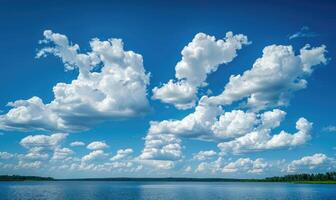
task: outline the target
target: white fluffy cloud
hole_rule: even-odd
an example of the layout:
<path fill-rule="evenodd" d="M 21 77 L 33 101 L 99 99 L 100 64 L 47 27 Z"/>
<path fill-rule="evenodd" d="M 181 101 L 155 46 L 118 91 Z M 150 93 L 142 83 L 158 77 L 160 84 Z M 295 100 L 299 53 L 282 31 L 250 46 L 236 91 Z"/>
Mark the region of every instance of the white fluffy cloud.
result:
<path fill-rule="evenodd" d="M 39 97 L 35 96 L 27 100 L 18 100 L 14 102 L 10 102 L 6 105 L 13 107 L 13 108 L 9 110 L 7 114 L 0 115 L 0 129 L 5 130 L 17 130 L 21 131 L 32 130 L 36 129 L 37 130 L 45 130 L 64 129 L 67 127 L 63 124 L 63 120 L 58 117 L 59 116 L 48 108 Z"/>
<path fill-rule="evenodd" d="M 44 147 L 32 147 L 34 148 L 30 148 L 28 153 L 24 155 L 23 159 L 26 160 L 34 161 L 39 160 L 47 160 L 49 158 L 49 154 L 46 152 Z"/>
<path fill-rule="evenodd" d="M 67 148 L 61 148 L 61 144 L 66 138 L 69 134 L 61 133 L 56 133 L 51 135 L 30 135 L 21 139 L 20 144 L 24 147 L 28 149 L 28 153 L 19 156 L 19 164 L 16 166 L 19 168 L 32 168 L 43 165 L 43 161 L 49 160 L 51 154 L 53 153 L 52 160 L 61 160 L 66 158 L 74 153 L 73 151 Z"/>
<path fill-rule="evenodd" d="M 74 147 L 79 146 L 85 146 L 85 143 L 80 141 L 75 141 L 71 143 L 70 142 L 70 146 Z"/>
<path fill-rule="evenodd" d="M 218 154 L 216 152 L 212 150 L 207 150 L 209 151 L 201 151 L 196 154 L 194 154 L 193 159 L 198 160 L 204 160 L 212 158 Z"/>
<path fill-rule="evenodd" d="M 105 142 L 101 141 L 94 141 L 87 145 L 87 148 L 91 150 L 97 150 L 104 149 L 109 147 Z"/>
<path fill-rule="evenodd" d="M 15 168 L 35 169 L 49 164 L 62 163 L 57 169 L 105 171 L 121 170 L 137 171 L 146 168 L 171 169 L 184 160 L 182 138 L 200 139 L 217 142 L 220 153 L 211 150 L 199 152 L 193 155 L 193 161 L 202 161 L 195 170 L 199 172 L 206 171 L 225 173 L 239 172 L 244 173 L 261 173 L 270 165 L 262 159 L 241 158 L 235 161 L 224 161 L 224 157 L 213 158 L 227 154 L 236 154 L 280 148 L 292 148 L 306 143 L 311 137 L 312 123 L 302 117 L 296 123 L 297 132 L 291 133 L 284 131 L 275 134 L 273 129 L 278 128 L 285 117 L 286 113 L 278 108 L 289 104 L 292 93 L 307 87 L 307 79 L 314 70 L 314 66 L 327 63 L 325 45 L 313 48 L 306 44 L 296 56 L 291 46 L 273 45 L 264 48 L 262 57 L 258 58 L 250 69 L 239 75 L 231 76 L 222 93 L 217 96 L 204 96 L 200 98 L 194 111 L 180 120 L 151 121 L 145 140 L 144 149 L 138 157 L 131 156 L 133 149 L 121 149 L 109 159 L 104 159 L 111 155 L 103 151 L 109 147 L 104 141 L 94 141 L 86 146 L 92 152 L 78 158 L 73 150 L 60 146 L 68 134 L 60 133 L 49 135 L 30 135 L 22 139 L 20 144 L 28 150 L 26 154 L 11 154 L 7 152 L 0 152 L 0 159 L 10 159 L 14 157 L 19 161 Z M 79 45 L 70 43 L 67 36 L 45 30 L 42 44 L 49 45 L 38 52 L 37 57 L 44 57 L 49 54 L 59 57 L 64 64 L 66 70 L 79 70 L 78 77 L 69 83 L 57 83 L 53 89 L 54 99 L 47 103 L 35 96 L 26 100 L 18 100 L 7 104 L 12 107 L 7 113 L 0 115 L 0 129 L 24 131 L 33 130 L 74 132 L 85 130 L 102 121 L 132 117 L 144 114 L 150 109 L 147 97 L 147 88 L 149 84 L 149 74 L 144 69 L 142 56 L 132 51 L 125 51 L 123 43 L 120 39 L 110 39 L 106 41 L 95 39 L 90 41 L 91 52 L 80 53 Z M 217 40 L 215 37 L 200 33 L 181 51 L 182 58 L 175 67 L 175 78 L 162 85 L 153 89 L 153 98 L 173 105 L 180 110 L 196 106 L 198 89 L 207 85 L 207 76 L 217 70 L 220 65 L 231 62 L 237 55 L 237 50 L 249 43 L 246 36 L 233 34 L 228 32 L 225 38 Z M 291 162 L 287 167 L 288 173 L 304 168 L 315 169 L 321 166 L 329 166 L 335 161 L 323 154 L 315 154 Z M 74 141 L 69 146 L 85 146 L 86 144 L 80 141 Z M 189 172 L 193 169 L 189 166 L 184 171 Z"/>
<path fill-rule="evenodd" d="M 149 134 L 173 134 L 177 136 L 189 137 L 193 137 L 195 138 L 199 137 L 203 137 L 207 138 L 212 137 L 209 133 L 211 126 L 217 121 L 216 117 L 222 113 L 222 109 L 218 107 L 214 106 L 209 106 L 200 102 L 198 106 L 196 107 L 194 112 L 185 117 L 181 120 L 164 120 L 160 122 L 154 121 L 150 122 Z"/>
<path fill-rule="evenodd" d="M 63 160 L 74 154 L 74 153 L 71 149 L 67 148 L 56 148 L 54 151 L 54 153 L 52 159 L 55 160 Z"/>
<path fill-rule="evenodd" d="M 90 41 L 91 51 L 87 53 L 79 53 L 79 46 L 76 44 L 72 45 L 66 36 L 48 30 L 43 32 L 45 39 L 41 42 L 52 46 L 43 48 L 38 52 L 37 57 L 45 56 L 49 53 L 61 58 L 67 70 L 79 69 L 79 74 L 77 78 L 70 83 L 58 83 L 53 87 L 54 99 L 50 103 L 46 104 L 38 97 L 33 97 L 27 100 L 18 100 L 7 104 L 13 108 L 7 113 L 0 116 L 0 129 L 5 130 L 49 130 L 76 131 L 88 129 L 93 125 L 104 120 L 127 118 L 132 117 L 146 113 L 149 109 L 149 104 L 147 98 L 147 87 L 149 83 L 149 75 L 144 69 L 142 56 L 132 51 L 125 51 L 123 43 L 121 39 L 110 39 L 106 41 L 101 41 L 96 38 Z"/>
<path fill-rule="evenodd" d="M 43 163 L 44 162 L 38 161 L 30 162 L 22 161 L 22 160 L 14 167 L 17 169 L 40 169 L 42 167 Z"/>
<path fill-rule="evenodd" d="M 296 127 L 298 131 L 292 135 L 282 130 L 279 134 L 271 135 L 273 129 L 279 127 L 286 114 L 283 110 L 276 109 L 259 114 L 251 112 L 244 112 L 240 110 L 234 110 L 230 112 L 225 112 L 220 109 L 220 107 L 212 106 L 200 103 L 196 108 L 195 112 L 190 114 L 181 120 L 166 120 L 159 122 L 151 122 L 148 135 L 165 135 L 169 134 L 178 137 L 204 139 L 209 139 L 217 141 L 228 140 L 218 144 L 222 154 L 233 153 L 243 153 L 243 152 L 281 148 L 288 148 L 297 146 L 306 143 L 311 137 L 312 123 L 301 117 L 297 122 Z"/>
<path fill-rule="evenodd" d="M 209 172 L 214 174 L 217 173 L 238 173 L 236 172 L 243 173 L 262 173 L 271 165 L 263 159 L 262 158 L 258 158 L 254 160 L 253 160 L 249 158 L 240 158 L 235 161 L 229 162 L 225 162 L 220 156 L 217 160 L 210 162 L 203 162 L 198 165 L 195 171 L 196 172 Z"/>
<path fill-rule="evenodd" d="M 182 157 L 182 149 L 181 140 L 177 138 L 172 134 L 148 134 L 145 139 L 145 146 L 141 154 L 138 158 L 139 162 L 143 164 L 152 166 L 158 168 L 165 169 L 169 169 L 175 166 L 174 162 L 180 160 Z"/>
<path fill-rule="evenodd" d="M 20 142 L 21 145 L 26 148 L 41 147 L 52 149 L 56 148 L 68 135 L 69 134 L 61 133 L 56 133 L 49 136 L 50 135 L 30 135 L 26 137 L 23 138 Z"/>
<path fill-rule="evenodd" d="M 233 162 L 231 162 L 224 166 L 222 170 L 223 173 L 244 172 L 251 173 L 262 173 L 269 165 L 264 159 L 260 158 L 255 159 L 257 160 L 253 160 L 249 158 L 239 158 L 239 159 Z"/>
<path fill-rule="evenodd" d="M 336 168 L 336 164 L 334 159 L 328 157 L 324 154 L 320 153 L 316 153 L 316 154 L 309 156 L 305 156 L 300 159 L 296 160 L 294 160 L 289 164 L 287 168 L 287 172 L 291 173 L 299 171 L 310 171 L 319 168 L 324 168 L 324 170 L 331 170 Z"/>
<path fill-rule="evenodd" d="M 13 158 L 15 156 L 13 154 L 6 152 L 0 152 L 0 159 L 4 159 L 5 160 Z"/>
<path fill-rule="evenodd" d="M 241 34 L 235 35 L 231 32 L 227 32 L 225 38 L 216 40 L 215 36 L 210 36 L 203 33 L 198 33 L 188 45 L 184 47 L 181 53 L 182 59 L 177 64 L 175 68 L 176 73 L 175 76 L 177 80 L 170 80 L 165 84 L 160 87 L 155 87 L 153 90 L 153 99 L 158 99 L 165 103 L 173 104 L 177 109 L 187 109 L 195 106 L 198 88 L 207 85 L 206 80 L 208 74 L 215 72 L 220 64 L 225 64 L 231 62 L 237 55 L 237 50 L 241 49 L 243 45 L 249 44 L 247 37 Z"/>
<path fill-rule="evenodd" d="M 141 159 L 136 162 L 143 164 L 143 166 L 148 166 L 152 169 L 164 170 L 168 170 L 173 169 L 176 165 L 175 166 L 176 161 L 167 160 L 153 159 Z"/>
<path fill-rule="evenodd" d="M 159 122 L 151 121 L 149 130 L 147 135 L 156 134 L 170 134 L 180 137 L 217 140 L 229 140 L 218 144 L 222 154 L 231 153 L 241 153 L 251 151 L 263 150 L 279 148 L 288 148 L 303 144 L 309 140 L 312 124 L 302 117 L 297 122 L 296 127 L 298 131 L 292 135 L 282 130 L 279 134 L 271 135 L 273 129 L 279 126 L 286 114 L 286 112 L 276 109 L 259 114 L 260 110 L 278 107 L 288 105 L 291 96 L 293 92 L 303 89 L 307 86 L 307 79 L 314 70 L 314 66 L 327 63 L 327 58 L 325 57 L 326 47 L 323 45 L 319 47 L 312 48 L 308 45 L 302 48 L 299 55 L 295 55 L 292 46 L 271 45 L 264 48 L 262 57 L 256 60 L 251 69 L 246 71 L 241 75 L 231 76 L 229 81 L 226 85 L 224 90 L 220 95 L 211 97 L 203 96 L 198 103 L 194 112 L 189 114 L 181 120 L 164 120 Z M 242 108 L 248 108 L 248 111 L 238 110 L 224 111 L 222 107 L 242 100 L 247 97 L 247 101 L 243 104 Z M 188 78 L 180 80 L 185 82 Z M 206 80 L 203 78 L 200 84 Z"/>
<path fill-rule="evenodd" d="M 234 110 L 230 112 L 226 112 L 219 117 L 219 120 L 214 123 L 211 128 L 213 132 L 217 137 L 224 138 L 230 138 L 235 137 L 246 134 L 248 132 L 252 131 L 254 127 L 257 122 L 257 117 L 255 113 L 246 113 L 241 110 Z"/>
<path fill-rule="evenodd" d="M 241 110 L 233 110 L 229 112 L 224 112 L 221 107 L 208 105 L 201 100 L 193 113 L 189 114 L 181 120 L 165 120 L 158 122 L 153 121 L 150 123 L 149 134 L 172 134 L 188 138 L 215 139 L 227 139 L 239 137 L 257 129 L 270 129 L 278 127 L 286 114 L 285 112 L 278 109 L 276 109 L 259 114 L 251 112 L 245 112 Z"/>
<path fill-rule="evenodd" d="M 95 150 L 86 155 L 82 157 L 82 161 L 85 162 L 86 162 L 102 158 L 106 157 L 108 155 L 102 150 Z"/>
<path fill-rule="evenodd" d="M 224 90 L 220 95 L 211 97 L 208 99 L 209 103 L 224 105 L 247 98 L 246 106 L 253 110 L 258 110 L 275 107 L 288 105 L 291 96 L 293 92 L 303 89 L 307 87 L 307 82 L 306 78 L 311 75 L 314 69 L 313 67 L 319 64 L 326 64 L 327 60 L 325 56 L 326 51 L 326 47 L 323 45 L 319 47 L 311 48 L 307 45 L 301 49 L 299 55 L 295 55 L 292 46 L 271 45 L 264 48 L 262 57 L 257 59 L 250 70 L 245 71 L 242 75 L 232 75 Z"/>
<path fill-rule="evenodd" d="M 111 162 L 112 161 L 120 160 L 127 157 L 131 154 L 133 153 L 133 149 L 129 148 L 125 149 L 122 149 L 118 150 L 116 155 L 111 158 Z"/>
<path fill-rule="evenodd" d="M 292 134 L 282 131 L 279 134 L 271 135 L 270 129 L 264 129 L 256 130 L 245 135 L 237 138 L 233 140 L 226 142 L 219 143 L 218 146 L 221 150 L 221 154 L 233 153 L 237 154 L 246 152 L 282 148 L 294 147 L 306 143 L 311 138 L 311 134 L 312 124 L 304 118 L 300 118 L 296 123 L 296 129 L 298 130 L 296 133 Z"/>

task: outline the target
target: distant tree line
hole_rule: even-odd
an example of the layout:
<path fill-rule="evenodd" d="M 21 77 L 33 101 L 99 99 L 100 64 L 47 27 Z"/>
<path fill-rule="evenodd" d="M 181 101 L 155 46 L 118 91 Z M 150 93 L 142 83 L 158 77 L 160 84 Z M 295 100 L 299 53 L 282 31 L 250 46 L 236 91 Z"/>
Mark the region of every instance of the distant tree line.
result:
<path fill-rule="evenodd" d="M 336 181 L 336 172 L 328 172 L 326 173 L 308 174 L 307 173 L 297 174 L 282 176 L 277 176 L 265 178 L 265 181 L 272 182 L 286 182 L 305 181 Z"/>
<path fill-rule="evenodd" d="M 0 181 L 169 181 L 176 182 L 180 181 L 191 182 L 294 182 L 325 181 L 336 181 L 336 172 L 326 172 L 328 173 L 307 174 L 307 173 L 279 176 L 270 177 L 263 179 L 245 179 L 211 178 L 189 178 L 177 177 L 155 178 L 133 178 L 129 177 L 101 178 L 65 179 L 55 179 L 51 177 L 28 176 L 12 175 L 0 175 Z"/>
<path fill-rule="evenodd" d="M 49 177 L 30 176 L 11 175 L 0 175 L 0 181 L 49 181 L 54 180 L 53 178 Z"/>

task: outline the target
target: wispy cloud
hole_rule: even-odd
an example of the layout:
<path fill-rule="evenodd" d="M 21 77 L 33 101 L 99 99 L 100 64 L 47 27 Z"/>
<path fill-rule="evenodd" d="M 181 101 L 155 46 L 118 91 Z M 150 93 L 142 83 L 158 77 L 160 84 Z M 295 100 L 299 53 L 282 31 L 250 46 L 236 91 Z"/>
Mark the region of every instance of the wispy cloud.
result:
<path fill-rule="evenodd" d="M 323 128 L 324 133 L 325 132 L 336 132 L 336 126 L 332 125 L 330 125 Z"/>
<path fill-rule="evenodd" d="M 289 36 L 289 40 L 295 39 L 298 38 L 305 38 L 314 37 L 318 36 L 318 34 L 314 32 L 310 31 L 310 28 L 306 26 L 304 26 L 300 29 L 301 30 Z"/>

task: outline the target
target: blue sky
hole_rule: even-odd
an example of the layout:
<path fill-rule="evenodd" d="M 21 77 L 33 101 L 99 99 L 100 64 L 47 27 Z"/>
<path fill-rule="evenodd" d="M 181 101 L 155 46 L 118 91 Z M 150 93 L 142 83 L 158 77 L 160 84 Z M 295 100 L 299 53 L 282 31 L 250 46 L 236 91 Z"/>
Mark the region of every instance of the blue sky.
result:
<path fill-rule="evenodd" d="M 1 68 L 0 89 L 0 174 L 29 174 L 62 177 L 152 176 L 233 177 L 261 177 L 290 173 L 327 171 L 336 169 L 335 151 L 336 127 L 335 87 L 336 83 L 334 61 L 336 47 L 334 41 L 335 29 L 335 4 L 331 1 L 307 2 L 301 1 L 293 2 L 287 1 L 268 3 L 262 1 L 216 2 L 153 2 L 122 2 L 88 1 L 82 2 L 2 1 L 0 9 Z M 109 38 L 121 38 L 122 42 Z M 235 76 L 236 81 L 231 80 L 229 76 Z"/>

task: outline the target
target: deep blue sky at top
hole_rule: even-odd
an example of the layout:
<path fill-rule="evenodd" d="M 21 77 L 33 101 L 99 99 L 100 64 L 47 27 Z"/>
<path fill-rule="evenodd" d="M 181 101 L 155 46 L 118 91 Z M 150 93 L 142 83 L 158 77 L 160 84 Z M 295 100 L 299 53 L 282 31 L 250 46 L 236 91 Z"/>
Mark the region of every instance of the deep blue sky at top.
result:
<path fill-rule="evenodd" d="M 19 99 L 27 99 L 33 96 L 40 96 L 46 103 L 53 99 L 52 87 L 59 82 L 69 82 L 77 76 L 77 71 L 65 72 L 63 65 L 59 59 L 52 56 L 41 59 L 35 59 L 36 52 L 39 47 L 38 42 L 42 37 L 43 31 L 47 29 L 67 35 L 72 42 L 79 44 L 83 52 L 89 50 L 89 40 L 95 37 L 104 40 L 113 37 L 123 39 L 126 50 L 132 50 L 143 55 L 145 69 L 151 73 L 151 83 L 149 89 L 149 98 L 152 88 L 174 77 L 174 66 L 181 58 L 180 52 L 185 45 L 190 42 L 196 33 L 203 32 L 222 39 L 227 31 L 231 31 L 247 35 L 252 44 L 243 48 L 238 54 L 237 58 L 227 66 L 219 68 L 217 72 L 208 76 L 209 88 L 216 94 L 220 93 L 231 74 L 238 74 L 251 67 L 256 58 L 260 57 L 265 46 L 273 44 L 294 45 L 296 52 L 307 43 L 316 46 L 326 43 L 330 60 L 328 65 L 320 68 L 308 79 L 309 83 L 307 89 L 297 92 L 291 102 L 290 106 L 284 109 L 288 114 L 282 127 L 289 131 L 294 129 L 295 121 L 302 115 L 314 123 L 314 133 L 319 138 L 327 137 L 321 132 L 322 127 L 332 124 L 336 124 L 336 94 L 335 90 L 336 82 L 335 53 L 336 17 L 335 12 L 336 4 L 332 1 L 206 1 L 97 1 L 5 1 L 1 0 L 0 8 L 0 110 L 8 111 L 7 102 Z M 142 149 L 144 136 L 149 126 L 149 120 L 160 120 L 174 118 L 182 118 L 192 110 L 178 111 L 172 107 L 167 107 L 157 101 L 151 101 L 153 111 L 143 118 L 138 118 L 125 121 L 109 122 L 104 123 L 85 133 L 72 134 L 70 138 L 86 141 L 99 140 L 104 140 L 110 143 L 113 150 L 130 146 L 138 152 Z M 18 148 L 17 141 L 29 133 L 6 133 L 0 137 L 0 149 L 9 151 Z M 288 40 L 288 36 L 300 30 L 301 26 L 308 26 L 318 37 Z M 312 141 L 315 151 L 325 150 L 326 145 L 330 149 L 335 144 L 322 139 Z M 217 144 L 197 142 L 197 145 L 191 145 L 186 151 L 191 153 L 201 149 L 214 147 Z"/>

